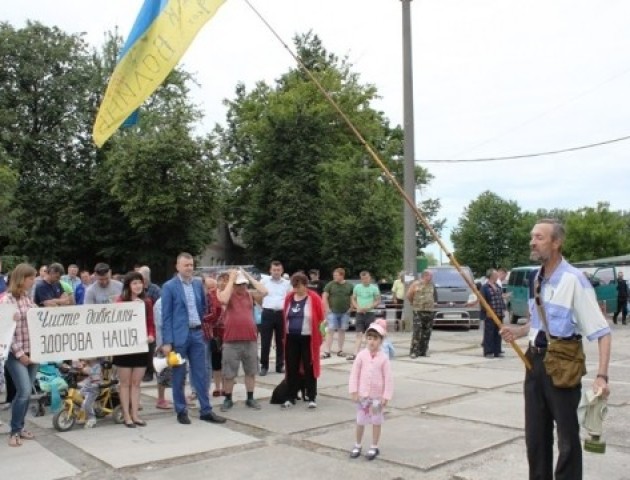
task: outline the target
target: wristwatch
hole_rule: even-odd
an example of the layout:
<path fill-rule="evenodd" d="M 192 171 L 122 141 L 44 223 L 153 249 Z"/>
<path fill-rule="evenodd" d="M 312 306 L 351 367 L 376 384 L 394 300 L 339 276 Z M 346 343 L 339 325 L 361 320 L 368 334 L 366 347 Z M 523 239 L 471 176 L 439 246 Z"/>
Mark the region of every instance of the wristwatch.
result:
<path fill-rule="evenodd" d="M 601 378 L 605 380 L 607 384 L 609 381 L 609 379 L 608 375 L 601 374 L 597 374 L 596 377 L 597 378 Z"/>

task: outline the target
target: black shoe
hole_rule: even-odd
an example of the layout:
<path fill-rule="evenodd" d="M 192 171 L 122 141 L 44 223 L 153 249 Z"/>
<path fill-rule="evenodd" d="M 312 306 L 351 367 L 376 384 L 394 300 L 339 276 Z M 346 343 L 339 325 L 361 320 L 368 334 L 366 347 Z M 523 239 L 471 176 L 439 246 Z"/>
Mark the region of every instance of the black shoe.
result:
<path fill-rule="evenodd" d="M 177 421 L 181 424 L 182 424 L 186 425 L 191 424 L 190 418 L 186 412 L 182 412 L 177 414 Z"/>
<path fill-rule="evenodd" d="M 284 367 L 282 366 L 278 368 L 276 368 L 276 373 L 277 373 L 281 374 L 285 372 Z"/>
<path fill-rule="evenodd" d="M 226 419 L 217 415 L 212 411 L 208 413 L 200 415 L 200 420 L 212 423 L 221 424 L 225 423 Z"/>
<path fill-rule="evenodd" d="M 504 353 L 498 353 L 500 354 L 495 354 L 494 357 L 497 358 L 503 358 L 505 357 Z"/>
<path fill-rule="evenodd" d="M 617 322 L 617 318 L 613 317 L 613 319 L 612 319 L 614 324 L 615 324 L 619 323 Z"/>
<path fill-rule="evenodd" d="M 153 379 L 153 374 L 151 373 L 145 373 L 142 380 L 144 382 L 151 382 Z"/>
<path fill-rule="evenodd" d="M 266 376 L 268 372 L 268 368 L 262 367 L 260 370 L 260 371 L 259 375 L 262 376 Z"/>

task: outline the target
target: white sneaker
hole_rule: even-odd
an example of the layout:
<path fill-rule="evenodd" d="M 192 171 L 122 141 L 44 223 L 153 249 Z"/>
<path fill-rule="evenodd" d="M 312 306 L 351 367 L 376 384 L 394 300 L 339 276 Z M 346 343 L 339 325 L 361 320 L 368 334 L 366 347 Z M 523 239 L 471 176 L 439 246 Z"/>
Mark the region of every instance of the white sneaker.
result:
<path fill-rule="evenodd" d="M 317 405 L 315 401 L 310 401 L 308 405 L 309 410 L 310 409 L 314 409 L 317 408 Z"/>
<path fill-rule="evenodd" d="M 84 426 L 84 428 L 89 429 L 95 427 L 97 422 L 95 418 L 92 418 L 87 420 Z"/>
<path fill-rule="evenodd" d="M 282 404 L 281 408 L 286 409 L 292 408 L 293 404 L 291 401 L 288 400 L 283 403 L 285 404 Z"/>

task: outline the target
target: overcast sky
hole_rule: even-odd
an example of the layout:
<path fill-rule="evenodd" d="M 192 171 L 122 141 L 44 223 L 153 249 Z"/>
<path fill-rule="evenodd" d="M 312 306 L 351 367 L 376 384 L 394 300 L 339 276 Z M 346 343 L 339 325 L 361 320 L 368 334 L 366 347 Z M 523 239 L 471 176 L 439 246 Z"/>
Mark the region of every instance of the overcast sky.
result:
<path fill-rule="evenodd" d="M 582 145 L 630 135 L 630 30 L 626 25 L 630 14 L 629 0 L 413 0 L 412 13 L 415 103 L 415 142 L 417 159 L 468 159 L 532 153 Z M 525 209 L 593 207 L 599 201 L 609 201 L 613 209 L 629 209 L 630 171 L 627 160 L 629 141 L 570 154 L 486 163 L 424 164 L 436 178 L 422 196 L 440 197 L 449 230 L 455 226 L 464 208 L 484 190 L 491 190 Z M 384 111 L 392 124 L 403 124 L 401 4 L 399 0 L 250 0 L 289 45 L 293 35 L 311 29 L 323 39 L 324 46 L 340 56 L 347 55 L 364 82 L 375 84 L 382 98 L 374 107 Z M 271 82 L 294 64 L 290 56 L 242 0 L 228 0 L 204 28 L 184 58 L 185 69 L 195 72 L 202 87 L 193 91 L 206 116 L 200 132 L 210 131 L 216 122 L 224 123 L 223 98 L 232 98 L 236 82 L 243 81 L 250 89 L 259 79 Z M 126 36 L 143 1 L 139 0 L 29 0 L 22 2 L 4 2 L 0 18 L 20 28 L 28 18 L 72 32 L 86 32 L 88 42 L 96 46 L 103 42 L 104 33 L 117 27 Z M 449 231 L 444 236 L 450 247 Z"/>

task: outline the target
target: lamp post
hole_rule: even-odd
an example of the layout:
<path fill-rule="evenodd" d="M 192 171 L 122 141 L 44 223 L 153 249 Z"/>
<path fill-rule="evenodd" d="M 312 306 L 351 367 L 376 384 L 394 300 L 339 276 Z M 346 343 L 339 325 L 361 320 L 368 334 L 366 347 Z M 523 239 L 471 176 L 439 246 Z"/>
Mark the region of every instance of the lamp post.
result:
<path fill-rule="evenodd" d="M 415 191 L 416 189 L 415 170 L 414 133 L 413 73 L 412 63 L 411 18 L 410 5 L 412 0 L 401 0 L 402 6 L 403 61 L 403 101 L 404 121 L 403 125 L 404 133 L 404 190 L 415 205 L 416 201 Z M 403 263 L 406 274 L 416 276 L 417 270 L 416 262 L 417 248 L 416 240 L 417 224 L 415 213 L 404 201 L 404 250 Z M 405 304 L 403 314 L 404 325 L 411 325 L 413 313 L 409 301 L 405 299 Z"/>

